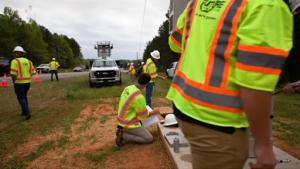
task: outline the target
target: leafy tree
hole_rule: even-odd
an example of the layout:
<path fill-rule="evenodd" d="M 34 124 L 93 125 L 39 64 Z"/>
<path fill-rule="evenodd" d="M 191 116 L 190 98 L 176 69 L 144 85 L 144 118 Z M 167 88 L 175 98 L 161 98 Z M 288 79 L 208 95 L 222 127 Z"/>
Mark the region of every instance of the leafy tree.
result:
<path fill-rule="evenodd" d="M 15 46 L 19 45 L 23 47 L 27 52 L 26 56 L 36 65 L 43 63 L 48 63 L 52 57 L 56 57 L 61 63 L 62 67 L 67 68 L 82 63 L 82 57 L 80 45 L 75 40 L 64 35 L 52 34 L 46 27 L 39 25 L 34 20 L 30 20 L 28 23 L 22 20 L 19 16 L 17 11 L 15 11 L 8 7 L 5 7 L 3 16 L 0 13 L 0 56 L 12 59 L 12 51 Z"/>
<path fill-rule="evenodd" d="M 159 28 L 158 32 L 158 36 L 155 36 L 152 40 L 148 42 L 146 47 L 144 51 L 143 60 L 145 61 L 150 57 L 150 53 L 154 50 L 158 50 L 160 52 L 161 56 L 158 66 L 160 70 L 163 70 L 170 66 L 171 63 L 178 60 L 179 59 L 179 55 L 170 50 L 168 43 L 169 31 L 169 21 L 167 20 L 163 22 L 163 23 Z"/>

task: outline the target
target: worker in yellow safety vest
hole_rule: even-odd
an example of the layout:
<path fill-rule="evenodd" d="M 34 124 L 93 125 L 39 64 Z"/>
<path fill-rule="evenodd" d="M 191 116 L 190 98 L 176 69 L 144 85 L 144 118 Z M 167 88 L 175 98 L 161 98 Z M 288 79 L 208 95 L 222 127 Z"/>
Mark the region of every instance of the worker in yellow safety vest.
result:
<path fill-rule="evenodd" d="M 135 70 L 134 63 L 130 63 L 130 65 L 128 71 L 130 75 L 132 82 L 134 79 L 134 78 L 136 71 Z"/>
<path fill-rule="evenodd" d="M 28 103 L 27 94 L 30 88 L 31 80 L 32 75 L 35 74 L 35 70 L 33 65 L 31 61 L 23 56 L 26 53 L 24 49 L 20 46 L 16 46 L 13 51 L 15 59 L 14 58 L 11 62 L 10 69 L 10 74 L 11 74 L 14 85 L 14 89 L 19 103 L 21 107 L 22 112 L 21 114 L 23 117 L 24 115 L 26 120 L 29 120 L 31 117 L 31 113 L 29 109 Z"/>
<path fill-rule="evenodd" d="M 159 113 L 159 109 L 155 109 L 151 112 L 147 112 L 145 98 L 142 94 L 142 90 L 144 89 L 151 79 L 149 74 L 141 74 L 138 79 L 138 83 L 134 85 L 131 85 L 125 88 L 121 95 L 118 110 L 118 114 L 117 118 L 118 122 L 116 136 L 117 134 L 116 140 L 116 144 L 120 147 L 127 143 L 135 143 L 144 144 L 153 142 L 153 137 L 149 131 L 143 127 L 140 121 L 152 115 Z"/>
<path fill-rule="evenodd" d="M 50 71 L 51 75 L 51 81 L 53 81 L 53 76 L 55 73 L 56 80 L 59 81 L 58 74 L 58 69 L 60 66 L 58 62 L 57 62 L 55 58 L 52 58 L 52 60 L 49 64 Z"/>
<path fill-rule="evenodd" d="M 225 0 L 221 1 L 205 0 L 191 0 L 178 19 L 176 29 L 170 36 L 169 40 L 170 48 L 181 55 L 172 84 L 166 97 L 173 102 L 174 113 L 178 119 L 181 129 L 191 144 L 192 160 L 193 169 L 221 168 L 242 169 L 247 156 L 247 129 L 249 125 L 255 141 L 254 146 L 254 151 L 256 158 L 256 163 L 251 166 L 256 169 L 275 168 L 276 160 L 272 149 L 273 145 L 270 139 L 269 122 L 272 93 L 278 80 L 282 66 L 292 46 L 293 19 L 288 7 L 282 0 Z"/>
<path fill-rule="evenodd" d="M 158 50 L 154 50 L 154 51 L 150 53 L 151 57 L 147 59 L 145 65 L 143 67 L 143 72 L 149 74 L 151 76 L 151 80 L 149 84 L 146 87 L 146 104 L 150 106 L 150 108 L 152 103 L 151 100 L 153 93 L 154 88 L 155 80 L 157 77 L 162 79 L 166 79 L 165 77 L 158 75 L 158 72 L 157 65 L 160 58 L 160 52 Z"/>

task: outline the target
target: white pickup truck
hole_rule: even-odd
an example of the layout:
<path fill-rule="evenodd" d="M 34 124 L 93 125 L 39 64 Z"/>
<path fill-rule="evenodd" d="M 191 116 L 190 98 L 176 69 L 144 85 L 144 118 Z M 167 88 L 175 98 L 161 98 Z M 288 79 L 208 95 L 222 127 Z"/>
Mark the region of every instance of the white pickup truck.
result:
<path fill-rule="evenodd" d="M 121 84 L 122 82 L 121 76 L 121 72 L 118 66 L 115 61 L 116 60 L 106 59 L 97 59 L 99 60 L 94 60 L 91 67 L 89 71 L 89 83 L 90 87 L 94 87 L 96 84 L 111 83 Z"/>

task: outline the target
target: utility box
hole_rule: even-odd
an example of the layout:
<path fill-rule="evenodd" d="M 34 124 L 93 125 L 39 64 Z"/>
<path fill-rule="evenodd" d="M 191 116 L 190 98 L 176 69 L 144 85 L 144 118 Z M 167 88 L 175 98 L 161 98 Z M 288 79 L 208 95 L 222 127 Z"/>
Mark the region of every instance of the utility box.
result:
<path fill-rule="evenodd" d="M 109 41 L 98 41 L 94 48 L 96 49 L 98 53 L 98 57 L 103 58 L 101 59 L 105 59 L 111 56 L 111 51 L 113 48 L 113 44 Z"/>
<path fill-rule="evenodd" d="M 176 25 L 178 18 L 180 15 L 184 10 L 189 1 L 190 0 L 170 0 L 170 5 L 168 13 L 169 19 L 169 33 L 171 33 L 176 30 Z"/>

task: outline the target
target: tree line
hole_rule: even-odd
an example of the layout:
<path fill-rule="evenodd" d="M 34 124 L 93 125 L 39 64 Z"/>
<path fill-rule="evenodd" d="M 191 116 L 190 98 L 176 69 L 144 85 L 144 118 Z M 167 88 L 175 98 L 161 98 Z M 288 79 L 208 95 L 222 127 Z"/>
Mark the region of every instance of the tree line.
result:
<path fill-rule="evenodd" d="M 143 58 L 144 61 L 146 61 L 150 56 L 151 58 L 150 53 L 154 50 L 158 50 L 160 53 L 160 58 L 159 62 L 158 67 L 160 70 L 164 70 L 169 67 L 172 62 L 177 61 L 178 61 L 179 57 L 179 54 L 176 53 L 171 50 L 168 44 L 169 30 L 169 21 L 167 20 L 163 22 L 163 23 L 159 28 L 158 32 L 158 36 L 155 36 L 152 40 L 148 42 L 144 51 Z"/>
<path fill-rule="evenodd" d="M 29 22 L 25 22 L 17 13 L 19 12 L 5 6 L 3 14 L 0 14 L 0 57 L 11 59 L 13 58 L 12 51 L 15 46 L 21 46 L 27 51 L 26 56 L 29 59 L 36 65 L 43 63 L 49 63 L 52 58 L 55 57 L 63 68 L 69 68 L 78 64 L 82 63 L 82 57 L 81 48 L 75 39 L 69 37 L 65 35 L 59 35 L 59 34 L 50 32 L 46 27 L 40 25 L 35 21 L 31 19 Z"/>

